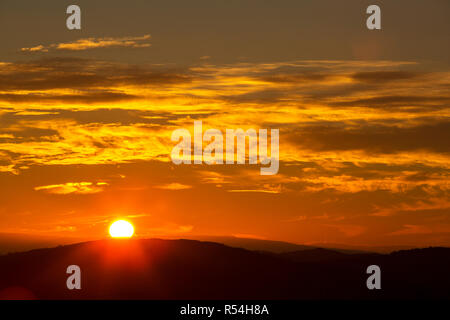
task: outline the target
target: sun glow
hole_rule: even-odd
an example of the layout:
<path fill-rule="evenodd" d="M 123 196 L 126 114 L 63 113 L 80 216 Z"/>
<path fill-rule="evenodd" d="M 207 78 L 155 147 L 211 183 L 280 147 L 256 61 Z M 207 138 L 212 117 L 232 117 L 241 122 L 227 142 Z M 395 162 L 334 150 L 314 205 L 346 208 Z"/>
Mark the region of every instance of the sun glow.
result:
<path fill-rule="evenodd" d="M 124 220 L 118 220 L 111 224 L 111 225 L 109 229 L 110 236 L 114 238 L 128 238 L 132 237 L 134 233 L 134 229 L 133 225 L 129 222 Z"/>

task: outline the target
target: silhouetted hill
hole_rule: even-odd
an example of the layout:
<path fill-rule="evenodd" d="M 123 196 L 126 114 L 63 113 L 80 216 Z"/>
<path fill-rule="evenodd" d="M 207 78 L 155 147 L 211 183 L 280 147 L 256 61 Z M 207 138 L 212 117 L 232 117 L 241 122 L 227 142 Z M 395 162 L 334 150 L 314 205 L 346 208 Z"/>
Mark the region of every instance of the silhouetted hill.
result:
<path fill-rule="evenodd" d="M 362 253 L 373 252 L 386 254 L 391 253 L 395 251 L 405 250 L 409 250 L 417 248 L 417 246 L 407 245 L 395 245 L 375 246 L 353 245 L 338 243 L 315 243 L 310 246 L 315 247 L 330 249 L 346 253 Z M 434 245 L 439 246 L 440 245 Z"/>
<path fill-rule="evenodd" d="M 68 238 L 63 238 L 43 236 L 37 236 L 24 234 L 4 233 L 0 233 L 0 255 L 16 252 L 20 252 L 32 250 L 38 248 L 50 247 L 54 247 L 61 244 L 69 244 L 81 242 L 82 240 L 78 239 Z"/>
<path fill-rule="evenodd" d="M 332 261 L 342 259 L 350 259 L 349 254 L 344 253 L 334 250 L 327 249 L 321 248 L 316 248 L 312 249 L 304 250 L 282 253 L 278 255 L 292 261 L 305 263 L 306 262 L 313 262 Z M 360 257 L 360 254 L 351 254 Z"/>
<path fill-rule="evenodd" d="M 305 250 L 323 247 L 320 245 L 304 245 L 281 241 L 268 240 L 233 236 L 200 236 L 196 235 L 191 237 L 183 236 L 184 239 L 196 240 L 220 243 L 231 247 L 242 248 L 254 251 L 263 251 L 277 253 L 281 253 Z M 41 248 L 47 248 L 54 247 L 58 245 L 68 245 L 85 241 L 78 238 L 69 238 L 65 237 L 59 238 L 44 236 L 32 236 L 24 234 L 0 233 L 0 255 L 10 253 L 21 252 Z M 348 248 L 344 245 L 337 244 L 334 246 L 324 246 L 324 247 L 338 252 L 349 253 L 376 252 L 376 250 L 367 250 Z M 173 238 L 164 238 L 168 240 Z"/>
<path fill-rule="evenodd" d="M 323 249 L 303 251 L 304 257 L 300 257 L 302 251 L 291 254 L 269 254 L 230 247 L 216 243 L 187 240 L 170 240 L 151 239 L 147 240 L 103 240 L 0 256 L 0 296 L 4 298 L 8 296 L 36 297 L 42 299 L 371 299 L 450 298 L 450 248 L 433 248 L 396 252 L 389 255 L 372 254 L 348 255 Z M 381 266 L 382 290 L 367 290 L 366 285 L 366 267 L 372 264 Z M 82 290 L 70 290 L 66 289 L 67 265 L 80 265 L 82 277 Z"/>
<path fill-rule="evenodd" d="M 228 246 L 233 247 L 242 248 L 254 251 L 264 251 L 276 253 L 282 253 L 296 251 L 307 250 L 317 248 L 313 246 L 301 245 L 282 241 L 278 241 L 259 239 L 247 238 L 243 237 L 207 236 L 196 236 L 193 240 L 197 240 L 214 242 L 224 244 Z"/>

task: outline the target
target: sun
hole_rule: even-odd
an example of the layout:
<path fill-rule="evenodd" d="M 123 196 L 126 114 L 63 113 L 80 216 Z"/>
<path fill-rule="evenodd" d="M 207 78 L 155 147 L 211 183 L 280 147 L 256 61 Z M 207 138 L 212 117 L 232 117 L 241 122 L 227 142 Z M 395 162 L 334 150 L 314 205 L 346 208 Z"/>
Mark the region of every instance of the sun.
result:
<path fill-rule="evenodd" d="M 110 236 L 114 238 L 128 238 L 132 237 L 134 233 L 134 229 L 133 225 L 129 222 L 124 220 L 118 220 L 111 224 L 111 225 L 109 229 Z"/>

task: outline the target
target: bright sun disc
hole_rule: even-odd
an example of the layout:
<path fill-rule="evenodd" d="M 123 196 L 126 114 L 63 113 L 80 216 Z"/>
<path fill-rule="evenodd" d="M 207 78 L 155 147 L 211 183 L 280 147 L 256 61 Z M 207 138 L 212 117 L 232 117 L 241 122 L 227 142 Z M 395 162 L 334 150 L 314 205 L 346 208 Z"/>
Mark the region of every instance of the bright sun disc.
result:
<path fill-rule="evenodd" d="M 110 235 L 114 238 L 128 238 L 132 236 L 134 232 L 134 228 L 132 224 L 127 221 L 123 220 L 117 220 L 119 221 L 116 221 L 110 226 L 109 231 Z"/>

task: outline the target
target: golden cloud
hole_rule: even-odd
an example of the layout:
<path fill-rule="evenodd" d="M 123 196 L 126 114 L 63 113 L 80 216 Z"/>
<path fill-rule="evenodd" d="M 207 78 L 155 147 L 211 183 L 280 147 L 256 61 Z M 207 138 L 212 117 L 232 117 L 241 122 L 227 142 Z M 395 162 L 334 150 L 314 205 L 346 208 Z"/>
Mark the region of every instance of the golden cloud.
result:
<path fill-rule="evenodd" d="M 116 38 L 112 37 L 94 38 L 96 37 L 85 38 L 79 39 L 75 41 L 71 42 L 67 42 L 51 44 L 47 46 L 42 45 L 38 45 L 33 47 L 25 47 L 20 49 L 20 51 L 25 52 L 47 52 L 52 49 L 57 50 L 80 51 L 84 50 L 102 48 L 123 47 L 134 48 L 144 48 L 152 46 L 149 42 L 145 42 L 151 39 L 151 35 L 147 34 L 143 36 L 131 37 L 120 37 Z"/>
<path fill-rule="evenodd" d="M 61 195 L 70 194 L 90 194 L 102 192 L 105 189 L 103 188 L 109 184 L 105 182 L 99 182 L 95 183 L 89 182 L 67 182 L 69 183 L 51 185 L 41 186 L 35 187 L 34 190 L 39 191 L 44 191 L 53 194 L 63 194 Z"/>
<path fill-rule="evenodd" d="M 179 183 L 172 183 L 168 184 L 158 186 L 155 186 L 155 188 L 167 190 L 183 190 L 192 188 L 192 186 L 191 185 L 187 185 Z"/>
<path fill-rule="evenodd" d="M 243 63 L 220 65 L 205 64 L 176 69 L 170 66 L 132 65 L 114 62 L 69 58 L 51 58 L 19 63 L 3 63 L 0 72 L 0 107 L 4 110 L 0 117 L 0 171 L 15 173 L 33 165 L 117 164 L 144 161 L 168 162 L 171 148 L 170 133 L 177 127 L 191 128 L 194 119 L 202 119 L 205 130 L 209 128 L 280 128 L 280 174 L 270 178 L 263 178 L 251 170 L 247 172 L 216 166 L 206 174 L 200 172 L 200 179 L 228 192 L 279 193 L 298 191 L 314 193 L 329 190 L 344 193 L 373 192 L 380 190 L 398 193 L 407 192 L 427 185 L 448 193 L 449 145 L 450 114 L 447 107 L 449 99 L 446 89 L 450 81 L 450 71 L 426 72 L 416 70 L 417 64 L 413 62 L 379 61 L 297 61 L 277 63 Z M 194 186 L 191 181 L 158 185 L 160 189 L 181 190 Z M 150 36 L 144 36 L 122 41 L 144 41 Z M 84 40 L 71 43 L 86 49 Z M 115 41 L 90 41 L 106 44 Z"/>

